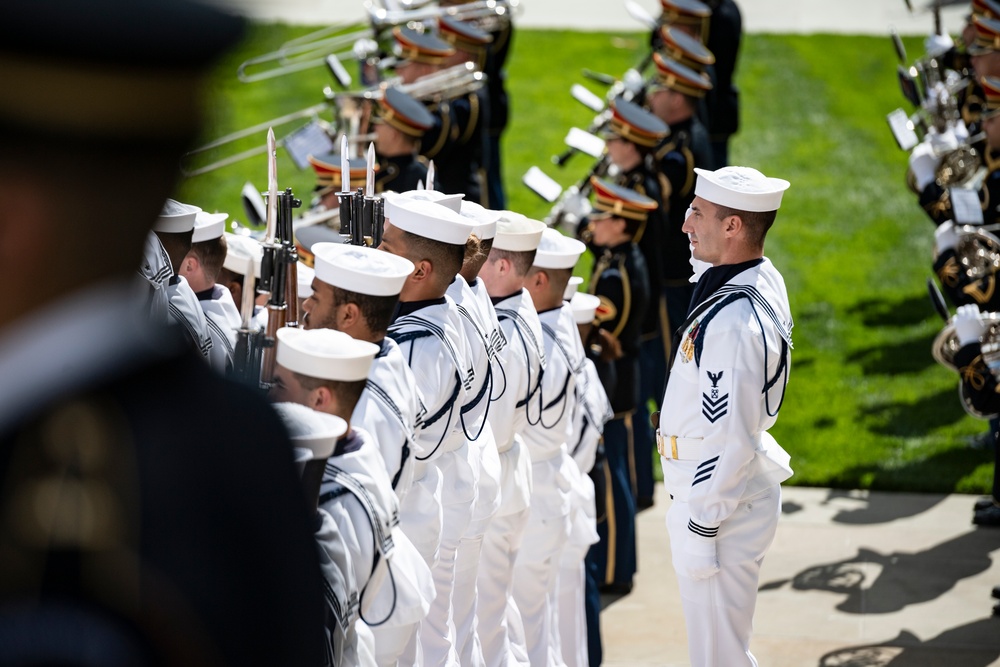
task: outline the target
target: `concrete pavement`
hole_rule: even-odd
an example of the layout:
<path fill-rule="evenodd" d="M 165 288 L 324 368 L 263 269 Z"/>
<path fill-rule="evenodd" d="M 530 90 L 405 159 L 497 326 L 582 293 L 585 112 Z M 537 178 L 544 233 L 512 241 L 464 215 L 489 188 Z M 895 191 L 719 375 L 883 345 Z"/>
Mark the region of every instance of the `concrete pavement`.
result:
<path fill-rule="evenodd" d="M 763 565 L 752 649 L 760 665 L 768 667 L 1000 667 L 1000 618 L 991 617 L 990 588 L 1000 583 L 1000 564 L 993 557 L 1000 548 L 1000 528 L 978 529 L 970 523 L 975 496 L 878 493 L 800 488 L 783 489 L 783 512 L 775 542 Z M 606 667 L 676 667 L 688 664 L 685 630 L 664 522 L 667 500 L 661 492 L 655 507 L 642 513 L 638 518 L 639 570 L 632 593 L 609 604 L 602 615 Z"/>
<path fill-rule="evenodd" d="M 932 14 L 925 9 L 931 0 L 912 0 L 914 11 L 907 10 L 904 0 L 762 0 L 736 0 L 743 16 L 745 31 L 752 33 L 831 33 L 886 35 L 893 25 L 900 34 L 926 35 L 933 29 Z M 631 31 L 641 29 L 641 25 L 624 10 L 624 0 L 521 0 L 515 19 L 518 26 L 528 28 Z M 210 0 L 233 8 L 259 20 L 306 25 L 327 25 L 340 22 L 353 23 L 365 19 L 362 0 Z M 951 34 L 958 34 L 969 9 L 967 3 L 942 9 L 943 26 Z M 653 16 L 659 13 L 658 0 L 635 0 Z M 378 7 L 394 0 L 374 0 Z"/>

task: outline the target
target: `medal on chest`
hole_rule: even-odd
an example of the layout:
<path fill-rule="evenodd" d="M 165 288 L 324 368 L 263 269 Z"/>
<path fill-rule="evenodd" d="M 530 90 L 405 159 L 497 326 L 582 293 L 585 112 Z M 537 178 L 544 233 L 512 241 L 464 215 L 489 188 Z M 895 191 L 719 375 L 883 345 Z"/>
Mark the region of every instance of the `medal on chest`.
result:
<path fill-rule="evenodd" d="M 695 340 L 698 334 L 700 327 L 700 323 L 696 320 L 691 326 L 681 343 L 680 348 L 680 355 L 682 363 L 688 363 L 693 359 L 695 348 Z"/>

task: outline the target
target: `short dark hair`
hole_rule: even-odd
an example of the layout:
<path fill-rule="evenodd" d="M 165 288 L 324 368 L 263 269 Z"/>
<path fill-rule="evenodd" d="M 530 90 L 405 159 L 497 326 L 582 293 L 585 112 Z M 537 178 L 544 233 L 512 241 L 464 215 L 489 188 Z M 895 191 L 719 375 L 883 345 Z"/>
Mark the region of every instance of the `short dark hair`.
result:
<path fill-rule="evenodd" d="M 346 413 L 353 412 L 367 383 L 367 379 L 356 381 L 342 381 L 317 378 L 292 371 L 293 375 L 300 384 L 308 391 L 312 391 L 321 387 L 326 387 L 336 396 L 342 410 Z"/>
<path fill-rule="evenodd" d="M 533 264 L 537 250 L 523 251 L 514 251 L 503 249 L 492 248 L 490 254 L 494 261 L 505 259 L 510 262 L 513 267 L 516 274 L 520 277 L 526 276 Z"/>
<path fill-rule="evenodd" d="M 466 254 L 467 244 L 458 245 L 440 242 L 401 229 L 403 240 L 409 250 L 409 259 L 415 263 L 424 259 L 430 260 L 435 269 L 435 273 L 441 276 L 442 286 L 447 286 L 460 271 Z"/>
<path fill-rule="evenodd" d="M 375 296 L 332 286 L 333 295 L 333 305 L 337 307 L 350 303 L 356 304 L 361 312 L 369 329 L 374 333 L 384 333 L 392 321 L 392 317 L 399 299 L 398 295 L 384 296 Z"/>
<path fill-rule="evenodd" d="M 730 216 L 739 216 L 747 230 L 748 240 L 758 248 L 762 248 L 767 232 L 773 224 L 776 218 L 777 211 L 751 212 L 718 205 L 716 213 L 717 219 L 722 220 Z"/>
<path fill-rule="evenodd" d="M 227 244 L 224 235 L 214 239 L 193 243 L 189 252 L 195 256 L 201 264 L 207 279 L 214 283 L 217 281 L 227 255 Z"/>

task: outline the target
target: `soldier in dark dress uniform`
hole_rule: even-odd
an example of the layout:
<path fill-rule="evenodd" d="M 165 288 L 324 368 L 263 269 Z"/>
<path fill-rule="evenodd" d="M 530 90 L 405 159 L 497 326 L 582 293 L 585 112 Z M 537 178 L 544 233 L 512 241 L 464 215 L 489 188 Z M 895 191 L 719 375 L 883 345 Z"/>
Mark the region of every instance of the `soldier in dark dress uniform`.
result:
<path fill-rule="evenodd" d="M 654 485 L 652 459 L 654 440 L 648 417 L 649 411 L 646 403 L 649 398 L 658 401 L 662 392 L 662 374 L 657 375 L 655 370 L 665 368 L 664 336 L 670 341 L 663 287 L 663 237 L 667 219 L 662 193 L 670 188 L 666 179 L 658 170 L 652 154 L 669 132 L 665 123 L 651 113 L 632 103 L 619 98 L 611 104 L 612 115 L 605 137 L 610 161 L 620 170 L 611 181 L 652 199 L 657 205 L 640 224 L 632 240 L 638 246 L 647 266 L 650 298 L 642 321 L 640 339 L 640 391 L 632 424 L 635 456 L 635 496 L 639 509 L 652 506 Z"/>
<path fill-rule="evenodd" d="M 374 123 L 376 137 L 375 142 L 376 155 L 379 161 L 379 168 L 375 178 L 376 194 L 387 191 L 404 192 L 416 189 L 419 183 L 423 183 L 427 189 L 436 189 L 436 184 L 427 183 L 428 166 L 426 162 L 418 153 L 421 141 L 425 133 L 432 127 L 434 120 L 423 104 L 396 88 L 388 88 L 379 103 Z"/>
<path fill-rule="evenodd" d="M 198 133 L 198 83 L 212 60 L 241 37 L 241 20 L 182 0 L 91 0 L 38 0 L 6 7 L 0 26 L 5 92 L 0 94 L 0 193 L 10 213 L 0 218 L 5 244 L 0 280 L 33 288 L 9 290 L 0 319 L 0 517 L 0 620 L 5 637 L 17 636 L 18 642 L 0 642 L 1 664 L 316 665 L 323 660 L 323 590 L 310 516 L 284 428 L 259 396 L 224 381 L 183 344 L 183 334 L 147 319 L 134 280 L 147 233 L 179 176 L 176 164 Z M 50 168 L 55 162 L 75 175 L 56 191 L 52 189 Z M 73 105 L 52 104 L 52 91 L 75 91 Z M 46 247 L 46 263 L 25 249 Z"/>
<path fill-rule="evenodd" d="M 739 92 L 733 80 L 737 63 L 742 31 L 742 19 L 740 11 L 734 0 L 706 0 L 712 11 L 705 45 L 715 56 L 713 88 L 706 97 L 708 112 L 707 128 L 712 149 L 715 169 L 729 165 L 728 145 L 729 138 L 739 130 Z"/>
<path fill-rule="evenodd" d="M 636 569 L 634 478 L 635 453 L 631 446 L 631 421 L 639 393 L 639 345 L 643 316 L 649 300 L 647 268 L 643 256 L 633 239 L 649 213 L 657 208 L 657 202 L 633 191 L 595 177 L 591 181 L 595 195 L 594 213 L 589 218 L 594 243 L 604 249 L 595 262 L 588 291 L 600 298 L 595 319 L 601 330 L 602 360 L 614 364 L 616 378 L 614 390 L 609 395 L 615 418 L 604 426 L 604 447 L 611 484 L 606 494 L 607 522 L 597 525 L 601 541 L 590 550 L 588 559 L 602 576 L 604 589 L 616 592 L 629 592 Z"/>

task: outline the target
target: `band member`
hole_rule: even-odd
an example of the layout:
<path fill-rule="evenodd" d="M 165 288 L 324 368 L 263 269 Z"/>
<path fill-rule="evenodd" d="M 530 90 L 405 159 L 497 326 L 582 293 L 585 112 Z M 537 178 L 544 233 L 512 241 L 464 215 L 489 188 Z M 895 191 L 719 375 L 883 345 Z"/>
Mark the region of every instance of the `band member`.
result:
<path fill-rule="evenodd" d="M 399 293 L 414 267 L 408 260 L 366 247 L 324 243 L 314 246 L 316 275 L 312 283 L 313 292 L 303 305 L 305 329 L 333 329 L 379 346 L 379 350 L 372 362 L 366 385 L 351 416 L 351 423 L 371 434 L 384 462 L 389 479 L 399 501 L 399 524 L 404 534 L 421 544 L 424 550 L 420 554 L 428 574 L 435 552 L 421 536 L 440 534 L 441 506 L 424 486 L 413 486 L 413 475 L 417 425 L 423 414 L 420 392 L 413 374 L 395 342 L 385 335 L 398 302 Z M 393 665 L 402 658 L 434 596 L 432 587 L 413 596 L 400 589 L 394 624 L 380 624 L 371 628 L 375 638 L 376 659 L 379 665 Z"/>
<path fill-rule="evenodd" d="M 540 415 L 539 392 L 545 364 L 543 335 L 536 311 L 524 284 L 546 225 L 510 212 L 504 212 L 497 224 L 497 230 L 487 260 L 478 274 L 493 302 L 506 345 L 500 352 L 503 376 L 494 381 L 499 386 L 491 407 L 491 420 L 501 463 L 500 507 L 487 529 L 483 544 L 478 581 L 479 598 L 477 612 L 480 639 L 485 663 L 489 667 L 504 666 L 511 655 L 526 658 L 520 613 L 511 599 L 514 567 L 527 523 L 532 485 L 532 466 L 523 434 Z"/>
<path fill-rule="evenodd" d="M 212 340 L 212 347 L 209 354 L 209 362 L 215 370 L 224 373 L 232 366 L 237 332 L 241 325 L 240 315 L 229 290 L 216 282 L 223 265 L 227 252 L 224 230 L 228 214 L 224 213 L 210 214 L 200 210 L 196 216 L 191 247 L 181 264 L 180 273 L 194 292 L 204 312 L 208 332 Z"/>
<path fill-rule="evenodd" d="M 375 188 L 378 193 L 389 191 L 400 193 L 416 189 L 422 183 L 429 189 L 437 189 L 437 184 L 427 183 L 428 166 L 426 160 L 418 154 L 423 136 L 434 125 L 434 119 L 423 104 L 396 88 L 388 88 L 379 102 L 377 114 L 373 120 L 375 130 L 375 149 L 380 164 L 375 179 Z"/>
<path fill-rule="evenodd" d="M 662 12 L 659 21 L 661 25 L 675 27 L 689 34 L 704 43 L 709 35 L 709 28 L 712 10 L 708 5 L 698 0 L 660 0 Z M 657 39 L 656 31 L 654 31 L 654 41 Z"/>
<path fill-rule="evenodd" d="M 609 394 L 615 418 L 606 424 L 604 432 L 605 456 L 611 484 L 607 491 L 607 513 L 614 513 L 614 531 L 610 530 L 610 516 L 604 532 L 600 530 L 601 542 L 590 550 L 589 559 L 604 571 L 603 586 L 613 592 L 629 592 L 637 565 L 635 531 L 636 494 L 638 458 L 651 458 L 652 452 L 634 450 L 631 419 L 639 397 L 639 340 L 644 313 L 649 300 L 649 280 L 644 258 L 633 240 L 649 212 L 658 208 L 655 201 L 633 191 L 595 177 L 591 180 L 595 196 L 594 213 L 589 217 L 595 243 L 604 249 L 594 263 L 588 291 L 601 299 L 596 315 L 596 324 L 602 334 L 602 361 L 613 364 L 615 381 L 614 388 Z"/>
<path fill-rule="evenodd" d="M 148 319 L 148 302 L 136 296 L 136 273 L 148 233 L 178 179 L 177 164 L 200 131 L 200 87 L 216 58 L 242 38 L 243 21 L 203 5 L 176 0 L 39 1 L 5 6 L 0 35 L 6 93 L 0 102 L 0 197 L 6 203 L 0 226 L 4 238 L 0 280 L 30 288 L 8 290 L 0 317 L 0 459 L 2 516 L 0 538 L 5 552 L 0 593 L 7 629 L 18 628 L 16 642 L 4 642 L 6 660 L 30 664 L 65 664 L 68 655 L 106 665 L 124 660 L 168 664 L 253 664 L 314 665 L 323 663 L 323 586 L 309 514 L 282 423 L 258 396 L 217 376 L 174 328 Z M 79 91 L 71 105 L 51 104 L 52 91 Z M 73 176 L 53 188 L 53 163 Z"/>
<path fill-rule="evenodd" d="M 734 0 L 706 0 L 712 11 L 705 44 L 714 57 L 713 88 L 706 97 L 708 116 L 707 128 L 713 156 L 713 167 L 720 168 L 729 165 L 728 141 L 739 130 L 739 93 L 734 80 L 742 33 L 742 18 L 739 8 Z"/>
<path fill-rule="evenodd" d="M 576 403 L 575 383 L 578 370 L 581 363 L 579 337 L 570 307 L 562 298 L 573 269 L 585 249 L 585 245 L 550 228 L 544 231 L 525 283 L 537 312 L 543 333 L 546 366 L 538 399 L 541 409 L 538 419 L 523 433 L 532 462 L 533 487 L 527 528 L 515 568 L 513 595 L 522 617 L 529 660 L 532 665 L 548 665 L 553 636 L 558 625 L 555 584 L 562 552 L 569 536 L 572 505 L 571 485 L 578 472 L 568 453 L 567 441 Z M 557 654 L 555 664 L 562 663 Z"/>
<path fill-rule="evenodd" d="M 471 450 L 462 425 L 461 407 L 474 398 L 471 390 L 476 380 L 472 353 L 457 306 L 445 292 L 461 269 L 464 258 L 477 241 L 469 238 L 473 227 L 470 221 L 440 205 L 397 196 L 387 201 L 385 226 L 380 249 L 410 260 L 416 268 L 403 285 L 399 306 L 387 334 L 397 342 L 423 394 L 426 411 L 416 435 L 418 448 L 415 458 L 415 484 L 426 485 L 437 481 L 426 474 L 430 466 L 440 472 L 440 492 L 432 493 L 442 507 L 443 518 L 433 570 L 436 596 L 430 612 L 420 625 L 417 634 L 425 665 L 445 665 L 454 660 L 456 640 L 452 611 L 456 553 L 462 536 L 470 523 L 477 497 L 477 463 L 471 460 Z"/>
<path fill-rule="evenodd" d="M 666 489 L 674 498 L 666 516 L 672 555 L 687 627 L 691 665 L 756 665 L 749 646 L 760 565 L 773 539 L 780 510 L 780 482 L 791 476 L 787 455 L 767 432 L 777 419 L 789 373 L 791 317 L 783 278 L 763 253 L 764 241 L 789 182 L 766 177 L 754 168 L 728 167 L 712 172 L 699 169 L 694 202 L 683 230 L 690 236 L 695 258 L 713 265 L 699 279 L 688 320 L 680 327 L 662 404 L 671 408 L 659 414 L 657 438 Z"/>

